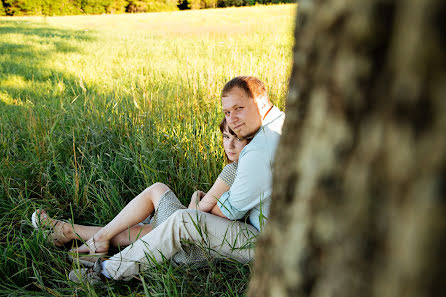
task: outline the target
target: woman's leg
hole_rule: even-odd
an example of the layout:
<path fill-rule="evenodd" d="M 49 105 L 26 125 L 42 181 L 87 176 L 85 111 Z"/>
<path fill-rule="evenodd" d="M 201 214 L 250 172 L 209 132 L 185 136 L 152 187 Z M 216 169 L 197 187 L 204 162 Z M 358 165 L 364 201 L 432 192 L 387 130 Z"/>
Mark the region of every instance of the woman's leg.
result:
<path fill-rule="evenodd" d="M 144 225 L 135 225 L 123 231 L 112 238 L 109 242 L 114 246 L 126 246 L 134 242 L 138 239 L 150 232 L 153 228 L 149 223 Z M 104 227 L 96 226 L 88 226 L 75 224 L 73 225 L 66 223 L 70 228 L 63 227 L 68 231 L 64 231 L 66 235 L 70 240 L 79 239 L 86 241 L 94 236 L 98 232 Z"/>
<path fill-rule="evenodd" d="M 155 183 L 142 192 L 126 205 L 116 217 L 112 221 L 102 228 L 96 229 L 92 229 L 91 227 L 78 229 L 80 227 L 75 227 L 75 231 L 84 239 L 86 235 L 91 235 L 89 238 L 99 243 L 108 243 L 106 244 L 97 244 L 103 248 L 100 247 L 95 251 L 99 253 L 107 251 L 109 242 L 118 245 L 127 245 L 135 240 L 136 238 L 146 234 L 151 231 L 151 226 L 147 226 L 144 228 L 135 225 L 142 221 L 151 213 L 156 209 L 163 194 L 169 190 L 169 187 L 161 183 Z M 88 246 L 84 245 L 77 249 L 78 252 L 83 253 L 88 253 L 90 250 Z"/>
<path fill-rule="evenodd" d="M 152 225 L 148 224 L 144 224 L 146 225 L 136 225 L 132 227 L 127 230 L 123 231 L 117 235 L 112 238 L 110 242 L 113 246 L 122 247 L 127 246 L 133 243 L 145 235 L 152 231 Z"/>
<path fill-rule="evenodd" d="M 52 238 L 57 246 L 61 246 L 73 240 L 80 240 L 86 241 L 103 228 L 100 226 L 89 226 L 77 224 L 72 224 L 59 220 L 50 218 L 44 210 L 41 209 L 37 211 L 37 215 L 39 215 L 39 219 L 42 224 L 46 224 L 49 228 L 53 228 L 53 234 Z M 123 231 L 111 239 L 110 243 L 115 246 L 125 246 L 132 243 L 152 230 L 152 226 L 149 224 L 144 225 L 136 225 Z"/>
<path fill-rule="evenodd" d="M 51 234 L 49 235 L 49 239 L 53 240 L 55 245 L 62 246 L 67 243 L 75 239 L 81 239 L 86 240 L 88 239 L 102 228 L 98 226 L 88 226 L 73 224 L 59 220 L 50 218 L 44 209 L 38 209 L 35 213 L 36 217 L 35 218 L 33 213 L 33 220 L 35 219 L 37 225 L 46 229 L 52 230 Z"/>
<path fill-rule="evenodd" d="M 146 225 L 142 226 L 137 224 L 145 219 L 151 213 L 156 209 L 162 196 L 169 188 L 165 185 L 161 183 L 156 183 L 149 187 L 132 200 L 111 222 L 104 227 L 96 226 L 88 226 L 76 224 L 72 224 L 50 218 L 44 210 L 37 210 L 36 212 L 40 224 L 46 225 L 53 229 L 53 240 L 56 245 L 61 246 L 71 241 L 80 239 L 86 241 L 94 236 L 95 241 L 106 241 L 115 246 L 124 246 L 132 243 L 152 230 L 152 225 Z M 89 249 L 84 245 L 78 249 L 79 252 L 88 253 Z"/>

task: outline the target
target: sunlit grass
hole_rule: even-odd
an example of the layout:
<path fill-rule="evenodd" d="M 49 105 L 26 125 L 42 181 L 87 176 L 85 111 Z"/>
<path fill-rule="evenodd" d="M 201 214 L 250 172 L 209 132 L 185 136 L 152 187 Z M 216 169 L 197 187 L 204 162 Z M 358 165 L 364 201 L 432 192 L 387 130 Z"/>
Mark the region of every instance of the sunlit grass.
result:
<path fill-rule="evenodd" d="M 82 223 L 101 225 L 107 222 L 132 198 L 150 184 L 158 181 L 168 184 L 186 204 L 195 189 L 207 190 L 218 175 L 224 163 L 217 123 L 222 117 L 219 101 L 220 91 L 226 81 L 237 75 L 255 75 L 265 82 L 272 101 L 283 110 L 291 64 L 292 34 L 296 4 L 147 14 L 56 17 L 0 18 L 0 212 L 0 291 L 13 295 L 133 295 L 158 292 L 162 296 L 175 296 L 175 292 L 184 292 L 188 296 L 208 296 L 215 292 L 219 296 L 243 296 L 250 271 L 250 266 L 222 262 L 206 268 L 179 269 L 167 264 L 156 268 L 144 278 L 145 282 L 113 283 L 101 288 L 77 287 L 67 281 L 66 275 L 72 267 L 64 251 L 46 245 L 41 234 L 32 231 L 29 220 L 34 208 L 43 207 L 52 215 Z"/>

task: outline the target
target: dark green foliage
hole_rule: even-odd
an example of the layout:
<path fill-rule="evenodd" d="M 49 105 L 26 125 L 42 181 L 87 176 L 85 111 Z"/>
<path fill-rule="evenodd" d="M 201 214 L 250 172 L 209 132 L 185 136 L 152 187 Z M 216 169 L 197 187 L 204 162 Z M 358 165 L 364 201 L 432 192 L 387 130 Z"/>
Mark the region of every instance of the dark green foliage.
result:
<path fill-rule="evenodd" d="M 248 0 L 218 0 L 218 7 L 229 7 L 234 6 L 236 7 L 249 5 L 250 4 L 246 1 Z M 251 5 L 256 3 L 255 2 L 251 4 Z"/>
<path fill-rule="evenodd" d="M 177 0 L 128 0 L 2 0 L 0 7 L 0 15 L 8 15 L 12 16 L 25 15 L 64 15 L 87 14 L 117 13 L 132 12 L 170 11 L 174 10 L 178 10 L 177 5 Z"/>
<path fill-rule="evenodd" d="M 113 0 L 110 5 L 106 7 L 106 12 L 114 14 L 115 13 L 122 13 L 126 12 L 126 8 L 128 5 L 129 1 L 125 0 Z"/>
<path fill-rule="evenodd" d="M 221 7 L 242 6 L 248 6 L 258 4 L 294 3 L 297 0 L 2 0 L 0 3 L 0 16 L 3 15 L 17 16 L 22 15 L 64 15 L 87 14 L 118 13 L 137 13 L 163 11 L 169 11 L 189 9 L 197 9 Z"/>
<path fill-rule="evenodd" d="M 22 0 L 18 1 L 16 0 L 2 0 L 3 4 L 5 8 L 5 11 L 7 15 L 25 15 L 29 12 L 31 13 L 29 14 L 37 14 L 37 12 L 35 11 L 30 11 L 31 10 L 33 5 L 28 2 L 32 2 L 34 1 Z"/>
<path fill-rule="evenodd" d="M 82 13 L 81 6 L 81 0 L 3 0 L 4 11 L 6 15 L 69 15 L 78 14 Z"/>
<path fill-rule="evenodd" d="M 111 4 L 111 0 L 82 0 L 81 2 L 81 6 L 83 13 L 88 14 L 98 14 L 105 13 L 106 11 L 106 7 L 107 7 Z"/>
<path fill-rule="evenodd" d="M 3 3 L 4 2 L 0 1 L 0 16 L 2 16 L 6 15 L 6 13 L 5 9 L 3 5 Z"/>
<path fill-rule="evenodd" d="M 39 14 L 46 15 L 70 15 L 79 14 L 82 12 L 81 7 L 81 1 L 79 0 L 64 0 L 60 1 L 48 0 L 40 0 L 41 6 L 41 13 Z"/>
<path fill-rule="evenodd" d="M 231 7 L 250 6 L 258 4 L 268 4 L 291 3 L 295 3 L 297 0 L 184 0 L 182 1 L 180 0 L 178 7 L 180 10 L 191 9 L 216 8 L 214 7 Z"/>
<path fill-rule="evenodd" d="M 176 0 L 129 0 L 127 5 L 126 7 L 126 11 L 131 13 L 146 12 L 167 11 L 171 11 L 178 10 L 178 1 Z"/>

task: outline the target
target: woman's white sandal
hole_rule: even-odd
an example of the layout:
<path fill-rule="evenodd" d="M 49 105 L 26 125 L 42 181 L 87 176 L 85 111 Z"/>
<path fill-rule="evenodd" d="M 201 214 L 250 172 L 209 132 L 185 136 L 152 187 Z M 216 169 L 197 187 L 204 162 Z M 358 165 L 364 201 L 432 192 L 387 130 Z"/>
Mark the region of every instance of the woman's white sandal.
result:
<path fill-rule="evenodd" d="M 51 220 L 43 209 L 37 209 L 32 215 L 31 219 L 32 225 L 35 230 L 44 230 L 48 229 L 49 233 L 47 236 L 47 240 L 53 243 L 57 246 L 62 246 L 71 240 L 65 236 L 63 228 L 64 222 L 57 220 L 55 224 L 53 225 Z M 58 227 L 59 223 L 63 225 Z"/>
<path fill-rule="evenodd" d="M 77 252 L 82 246 L 74 250 L 72 248 L 69 258 L 74 262 L 78 262 L 83 265 L 87 267 L 92 267 L 97 260 L 107 255 L 109 247 L 109 241 L 96 241 L 93 237 L 86 241 L 84 245 L 88 247 L 90 253 L 83 253 Z M 101 252 L 95 252 L 99 249 L 104 249 L 107 251 Z"/>

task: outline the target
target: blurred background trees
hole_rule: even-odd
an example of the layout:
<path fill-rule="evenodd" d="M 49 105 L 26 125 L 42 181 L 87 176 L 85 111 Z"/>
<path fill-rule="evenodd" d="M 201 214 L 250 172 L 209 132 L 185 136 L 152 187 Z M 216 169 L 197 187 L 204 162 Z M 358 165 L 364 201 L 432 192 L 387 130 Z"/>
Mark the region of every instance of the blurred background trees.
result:
<path fill-rule="evenodd" d="M 55 15 L 97 14 L 110 13 L 114 14 L 119 13 L 137 13 L 163 11 L 171 11 L 187 9 L 199 9 L 220 7 L 241 6 L 246 6 L 258 4 L 263 4 L 292 3 L 296 0 L 0 0 L 0 16 L 5 15 L 11 16 L 32 15 L 46 15 L 50 16 Z"/>

